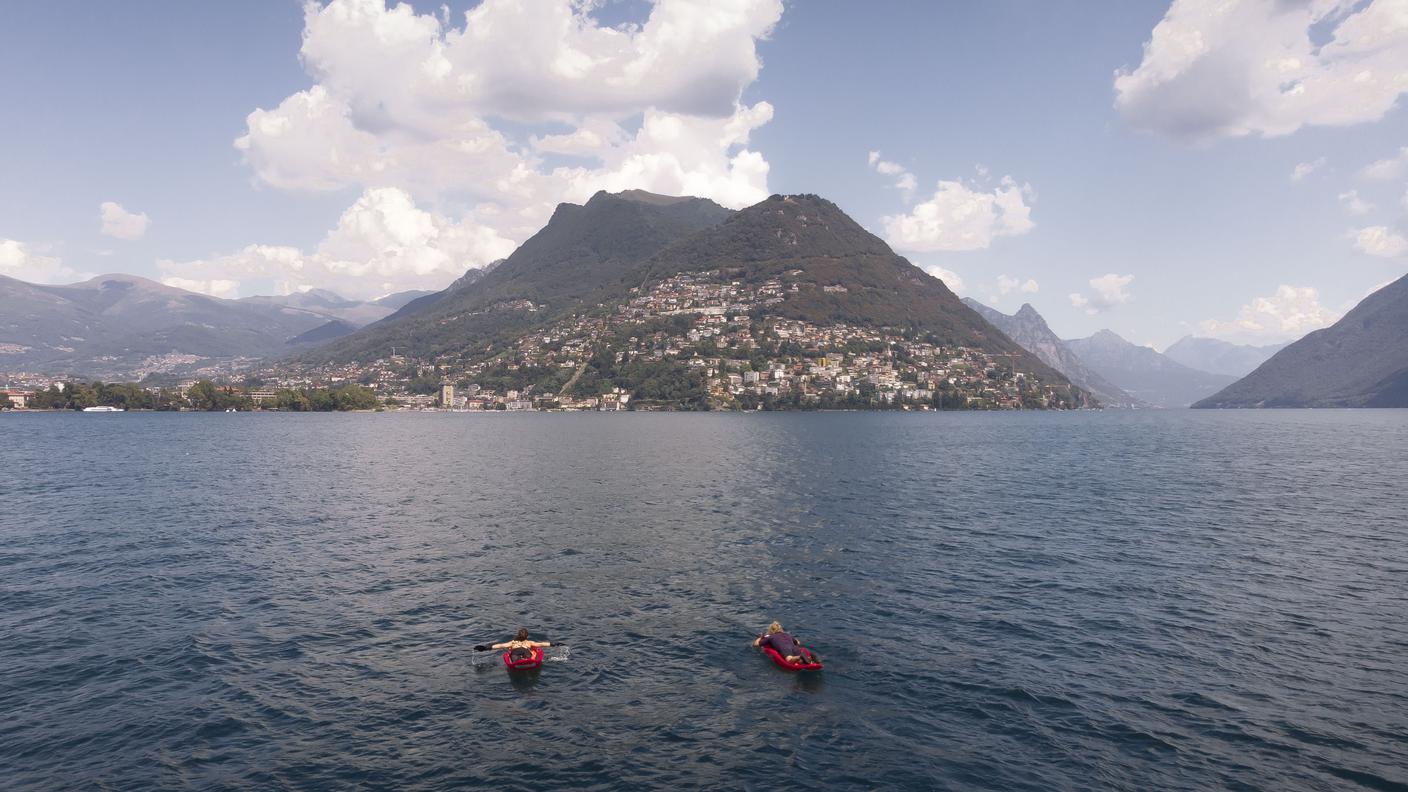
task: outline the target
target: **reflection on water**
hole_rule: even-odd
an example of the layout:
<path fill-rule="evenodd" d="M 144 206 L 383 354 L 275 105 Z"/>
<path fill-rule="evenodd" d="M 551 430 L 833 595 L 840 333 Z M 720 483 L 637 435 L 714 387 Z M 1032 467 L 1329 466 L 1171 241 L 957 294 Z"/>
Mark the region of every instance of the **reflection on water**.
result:
<path fill-rule="evenodd" d="M 0 739 L 10 788 L 480 787 L 494 779 L 579 788 L 736 785 L 781 773 L 820 787 L 983 788 L 1388 788 L 1408 782 L 1405 607 L 1408 415 L 1394 411 L 965 415 L 118 415 L 99 423 L 65 415 L 0 415 L 7 476 L 0 479 L 0 698 Z M 782 671 L 751 647 L 751 638 L 776 618 L 826 659 L 820 674 Z M 569 645 L 537 671 L 508 674 L 497 652 L 473 653 L 472 644 L 502 640 L 518 627 Z"/>

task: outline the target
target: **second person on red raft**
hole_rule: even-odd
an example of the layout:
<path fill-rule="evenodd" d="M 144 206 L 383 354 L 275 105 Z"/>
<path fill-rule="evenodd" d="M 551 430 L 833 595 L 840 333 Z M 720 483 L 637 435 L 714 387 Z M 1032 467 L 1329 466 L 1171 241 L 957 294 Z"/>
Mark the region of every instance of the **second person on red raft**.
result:
<path fill-rule="evenodd" d="M 809 650 L 805 650 L 797 639 L 785 631 L 779 622 L 774 621 L 768 626 L 766 634 L 758 636 L 754 641 L 753 645 L 760 648 L 765 647 L 773 649 L 789 663 L 798 664 L 804 663 L 817 662 L 816 657 Z"/>

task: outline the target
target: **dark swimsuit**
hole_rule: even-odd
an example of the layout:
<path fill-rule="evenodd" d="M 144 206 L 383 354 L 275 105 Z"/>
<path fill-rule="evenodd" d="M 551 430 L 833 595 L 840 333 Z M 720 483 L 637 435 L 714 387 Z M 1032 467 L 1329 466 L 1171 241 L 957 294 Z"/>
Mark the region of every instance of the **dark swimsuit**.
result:
<path fill-rule="evenodd" d="M 799 642 L 792 636 L 785 632 L 778 632 L 764 637 L 760 645 L 770 647 L 783 657 L 798 656 L 806 657 Z"/>

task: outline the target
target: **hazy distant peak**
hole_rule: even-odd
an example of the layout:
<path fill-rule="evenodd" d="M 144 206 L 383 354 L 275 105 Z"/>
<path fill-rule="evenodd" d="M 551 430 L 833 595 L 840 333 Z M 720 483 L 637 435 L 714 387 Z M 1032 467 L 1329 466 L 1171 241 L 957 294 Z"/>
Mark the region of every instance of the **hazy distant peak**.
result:
<path fill-rule="evenodd" d="M 1019 317 L 1041 319 L 1042 317 L 1030 303 L 1023 303 L 1014 316 Z"/>
<path fill-rule="evenodd" d="M 1094 333 L 1090 338 L 1091 340 L 1098 341 L 1105 343 L 1118 343 L 1132 346 L 1133 344 L 1122 337 L 1113 331 L 1108 329 L 1102 329 Z"/>
<path fill-rule="evenodd" d="M 76 288 L 102 290 L 119 289 L 130 289 L 134 288 L 149 292 L 189 295 L 203 297 L 210 296 L 170 286 L 139 276 L 121 273 L 110 273 L 97 276 L 70 286 Z"/>
<path fill-rule="evenodd" d="M 638 189 L 628 189 L 611 195 L 623 199 L 653 205 L 662 206 L 688 202 L 694 200 L 702 200 L 691 196 L 671 196 L 653 193 Z"/>

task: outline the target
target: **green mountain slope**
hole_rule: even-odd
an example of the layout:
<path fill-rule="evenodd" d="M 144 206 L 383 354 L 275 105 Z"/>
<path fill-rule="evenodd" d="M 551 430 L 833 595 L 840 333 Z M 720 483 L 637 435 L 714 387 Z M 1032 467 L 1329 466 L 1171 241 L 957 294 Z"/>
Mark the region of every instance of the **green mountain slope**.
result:
<path fill-rule="evenodd" d="M 904 259 L 826 199 L 813 195 L 777 196 L 737 212 L 726 221 L 667 248 L 638 269 L 629 279 L 647 281 L 676 273 L 719 269 L 727 276 L 755 284 L 776 277 L 798 286 L 798 291 L 770 310 L 774 315 L 820 325 L 840 323 L 930 333 L 942 344 L 971 347 L 1001 356 L 1018 369 L 1065 385 L 1065 378 L 1003 334 L 966 305 L 939 280 Z"/>
<path fill-rule="evenodd" d="M 680 239 L 723 220 L 730 212 L 712 201 L 694 198 L 675 199 L 634 191 L 619 194 L 597 193 L 584 205 L 560 204 L 548 224 L 493 270 L 465 285 L 452 286 L 447 292 L 409 304 L 392 317 L 303 356 L 302 360 L 331 362 L 375 359 L 390 354 L 392 350 L 421 357 L 434 357 L 506 339 L 556 317 L 587 307 L 610 294 L 632 266 Z"/>

